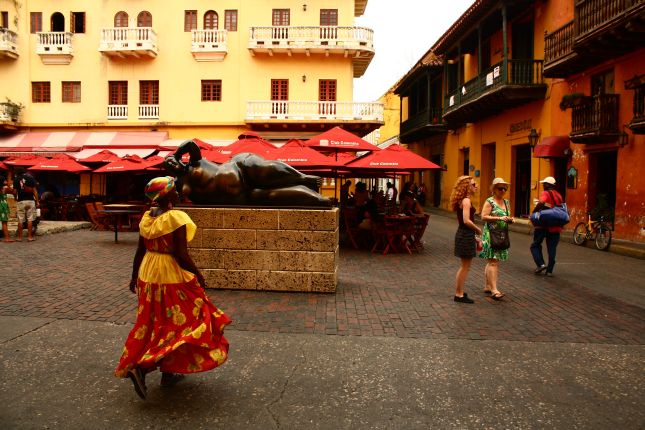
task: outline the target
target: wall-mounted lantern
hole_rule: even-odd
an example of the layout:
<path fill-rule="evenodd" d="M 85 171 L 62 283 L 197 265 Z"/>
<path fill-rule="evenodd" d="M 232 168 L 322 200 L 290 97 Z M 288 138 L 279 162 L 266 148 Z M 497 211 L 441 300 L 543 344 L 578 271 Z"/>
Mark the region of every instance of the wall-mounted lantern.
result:
<path fill-rule="evenodd" d="M 528 136 L 528 139 L 531 150 L 533 152 L 535 147 L 538 143 L 539 139 L 539 135 L 536 129 L 532 128 Z"/>

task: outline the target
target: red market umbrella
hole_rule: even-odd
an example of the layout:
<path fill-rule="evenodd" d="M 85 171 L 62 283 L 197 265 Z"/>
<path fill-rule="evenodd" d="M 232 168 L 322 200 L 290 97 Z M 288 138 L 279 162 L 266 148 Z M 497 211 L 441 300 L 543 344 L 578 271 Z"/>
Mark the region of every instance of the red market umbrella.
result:
<path fill-rule="evenodd" d="M 337 126 L 329 130 L 306 141 L 304 145 L 322 150 L 339 151 L 351 151 L 355 152 L 360 151 L 379 151 L 380 148 L 349 132 Z"/>
<path fill-rule="evenodd" d="M 279 160 L 295 168 L 310 167 L 334 167 L 340 164 L 330 157 L 324 155 L 311 148 L 304 145 L 304 142 L 294 138 L 281 147 L 269 151 L 265 154 L 265 158 L 269 160 Z"/>
<path fill-rule="evenodd" d="M 441 167 L 422 157 L 402 147 L 401 145 L 396 144 L 390 146 L 383 150 L 365 155 L 347 164 L 346 167 L 355 170 L 366 170 L 388 172 L 395 172 L 421 170 L 441 169 Z"/>
<path fill-rule="evenodd" d="M 214 149 L 212 150 L 202 150 L 201 152 L 202 158 L 215 163 L 221 164 L 226 162 L 230 160 L 231 155 L 224 154 L 219 149 Z M 185 161 L 188 162 L 187 158 Z"/>
<path fill-rule="evenodd" d="M 97 153 L 81 160 L 80 161 L 87 163 L 107 163 L 116 161 L 121 159 L 120 157 L 111 151 L 106 149 L 104 149 Z"/>
<path fill-rule="evenodd" d="M 9 158 L 10 159 L 5 160 L 5 164 L 13 166 L 24 166 L 24 167 L 36 165 L 40 162 L 49 160 L 47 158 L 42 156 L 29 154 L 29 155 L 18 156 Z"/>
<path fill-rule="evenodd" d="M 61 171 L 77 173 L 85 171 L 91 171 L 91 169 L 87 167 L 82 165 L 71 158 L 65 157 L 59 157 L 49 160 L 43 161 L 35 165 L 28 168 L 27 170 L 32 171 Z"/>
<path fill-rule="evenodd" d="M 250 152 L 261 156 L 265 155 L 267 151 L 275 150 L 277 148 L 267 141 L 259 137 L 244 137 L 247 135 L 240 135 L 243 137 L 227 146 L 224 147 L 218 150 L 223 155 L 230 157 L 240 153 Z"/>
<path fill-rule="evenodd" d="M 8 166 L 4 164 L 4 163 L 0 161 L 0 169 L 4 170 L 8 170 Z"/>
<path fill-rule="evenodd" d="M 144 171 L 151 166 L 146 162 L 147 161 L 136 155 L 131 155 L 107 164 L 95 170 L 94 169 L 94 173 L 110 173 L 127 172 Z"/>

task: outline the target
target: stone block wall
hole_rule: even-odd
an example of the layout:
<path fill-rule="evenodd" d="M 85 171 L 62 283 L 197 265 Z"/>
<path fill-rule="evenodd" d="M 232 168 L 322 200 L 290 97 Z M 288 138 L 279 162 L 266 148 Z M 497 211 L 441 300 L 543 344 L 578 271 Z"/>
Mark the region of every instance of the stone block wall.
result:
<path fill-rule="evenodd" d="M 213 208 L 181 207 L 197 224 L 197 232 L 194 239 L 189 244 L 190 255 L 204 275 L 209 288 L 312 292 L 336 292 L 339 254 L 339 212 L 337 208 L 316 210 L 295 209 L 235 208 Z"/>

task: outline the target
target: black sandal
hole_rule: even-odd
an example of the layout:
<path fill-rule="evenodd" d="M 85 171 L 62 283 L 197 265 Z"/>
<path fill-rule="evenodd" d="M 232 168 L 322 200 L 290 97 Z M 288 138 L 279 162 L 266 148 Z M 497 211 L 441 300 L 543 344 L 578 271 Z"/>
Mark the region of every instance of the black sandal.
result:
<path fill-rule="evenodd" d="M 147 393 L 147 389 L 145 383 L 145 375 L 140 368 L 133 368 L 128 373 L 128 377 L 132 380 L 134 388 L 136 392 L 139 397 L 145 400 Z"/>

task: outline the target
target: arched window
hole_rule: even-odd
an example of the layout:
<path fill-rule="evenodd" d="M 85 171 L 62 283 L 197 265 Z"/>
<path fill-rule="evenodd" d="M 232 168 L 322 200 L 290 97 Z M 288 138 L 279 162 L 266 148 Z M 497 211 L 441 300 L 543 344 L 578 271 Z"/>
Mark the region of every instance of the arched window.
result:
<path fill-rule="evenodd" d="M 218 15 L 215 11 L 209 10 L 211 11 L 207 11 L 204 15 L 204 23 L 203 28 L 206 29 L 218 29 Z"/>
<path fill-rule="evenodd" d="M 55 12 L 51 17 L 51 31 L 54 32 L 64 32 L 65 30 L 65 19 L 62 13 L 58 12 Z"/>
<path fill-rule="evenodd" d="M 141 11 L 143 12 L 140 12 L 137 18 L 137 27 L 152 27 L 152 16 L 150 12 L 146 11 Z"/>
<path fill-rule="evenodd" d="M 114 27 L 128 27 L 128 15 L 125 11 L 120 11 L 115 15 L 114 22 Z"/>

